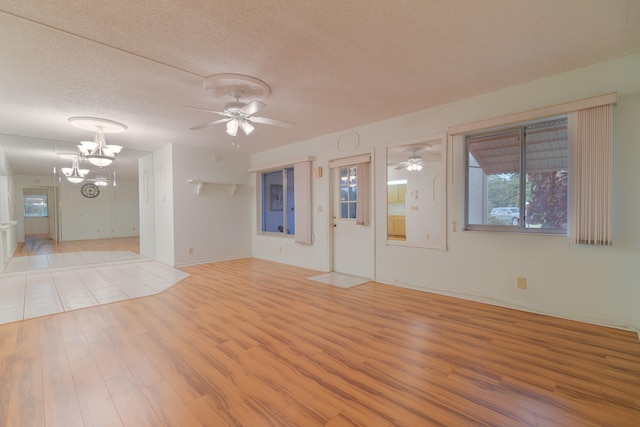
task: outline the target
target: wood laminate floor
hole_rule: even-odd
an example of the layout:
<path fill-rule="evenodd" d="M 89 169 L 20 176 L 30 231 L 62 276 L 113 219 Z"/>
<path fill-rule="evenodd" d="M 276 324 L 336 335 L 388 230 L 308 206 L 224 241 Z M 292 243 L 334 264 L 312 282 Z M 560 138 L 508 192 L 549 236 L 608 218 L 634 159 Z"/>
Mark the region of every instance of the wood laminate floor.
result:
<path fill-rule="evenodd" d="M 0 426 L 28 426 L 340 426 L 640 426 L 640 343 L 635 333 L 517 311 L 370 282 L 347 289 L 307 280 L 318 272 L 250 258 L 182 268 L 191 276 L 161 294 L 33 319 L 0 326 Z"/>
<path fill-rule="evenodd" d="M 124 251 L 133 252 L 139 255 L 139 237 L 135 236 L 133 237 L 111 238 L 68 241 L 56 241 L 52 240 L 46 235 L 25 235 L 25 242 L 20 242 L 14 252 L 13 257 L 66 253 L 71 252 L 96 251 Z"/>

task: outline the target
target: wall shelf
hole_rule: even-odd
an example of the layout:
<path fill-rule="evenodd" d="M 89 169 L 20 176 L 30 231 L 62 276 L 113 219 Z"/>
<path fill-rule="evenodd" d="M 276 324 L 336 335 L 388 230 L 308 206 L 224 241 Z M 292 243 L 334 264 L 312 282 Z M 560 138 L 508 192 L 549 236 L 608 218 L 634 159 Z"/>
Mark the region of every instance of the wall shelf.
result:
<path fill-rule="evenodd" d="M 223 182 L 219 182 L 205 181 L 197 179 L 188 179 L 187 182 L 191 183 L 196 185 L 196 194 L 201 194 L 205 184 L 210 185 L 230 186 L 230 195 L 234 195 L 236 191 L 239 184 Z"/>

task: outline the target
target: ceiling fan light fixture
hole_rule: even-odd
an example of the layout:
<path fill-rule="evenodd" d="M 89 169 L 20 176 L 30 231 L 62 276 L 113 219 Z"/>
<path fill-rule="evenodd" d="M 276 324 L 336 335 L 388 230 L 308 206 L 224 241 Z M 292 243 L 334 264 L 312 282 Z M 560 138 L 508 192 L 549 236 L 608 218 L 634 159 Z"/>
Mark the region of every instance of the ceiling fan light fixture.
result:
<path fill-rule="evenodd" d="M 257 123 L 288 128 L 295 126 L 293 122 L 282 121 L 253 115 L 267 107 L 261 100 L 270 94 L 270 87 L 260 80 L 250 76 L 235 74 L 216 74 L 206 78 L 203 83 L 205 89 L 213 92 L 216 97 L 223 97 L 232 96 L 235 100 L 225 103 L 223 111 L 216 111 L 205 108 L 185 106 L 185 107 L 208 112 L 225 117 L 189 128 L 193 130 L 199 130 L 212 125 L 226 123 L 226 134 L 236 137 L 240 126 L 246 136 L 254 134 L 255 128 L 251 123 Z M 247 102 L 240 101 L 241 98 L 254 98 Z"/>
<path fill-rule="evenodd" d="M 421 171 L 423 168 L 422 164 L 416 163 L 410 163 L 406 168 L 408 171 L 415 172 Z"/>
<path fill-rule="evenodd" d="M 245 120 L 242 120 L 241 125 L 242 129 L 247 136 L 253 133 L 255 129 L 255 127 Z"/>
<path fill-rule="evenodd" d="M 238 129 L 239 125 L 238 120 L 234 118 L 227 122 L 226 129 L 226 133 L 230 135 L 235 137 L 237 134 Z"/>

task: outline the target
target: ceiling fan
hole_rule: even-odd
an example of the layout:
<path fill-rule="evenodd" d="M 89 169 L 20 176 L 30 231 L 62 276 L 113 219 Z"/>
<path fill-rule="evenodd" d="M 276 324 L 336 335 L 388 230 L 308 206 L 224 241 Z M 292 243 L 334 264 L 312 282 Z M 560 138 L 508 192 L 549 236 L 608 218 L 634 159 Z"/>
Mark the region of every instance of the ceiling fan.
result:
<path fill-rule="evenodd" d="M 396 170 L 400 170 L 405 169 L 409 171 L 416 172 L 422 170 L 425 164 L 425 161 L 422 156 L 417 154 L 417 152 L 424 152 L 427 162 L 439 161 L 441 157 L 439 152 L 440 148 L 440 144 L 420 144 L 418 145 L 414 145 L 410 147 L 406 147 L 405 150 L 411 152 L 411 155 L 404 161 L 393 164 Z M 397 150 L 396 154 L 400 154 Z"/>
<path fill-rule="evenodd" d="M 278 120 L 257 116 L 255 114 L 267 106 L 262 102 L 257 100 L 253 100 L 246 103 L 240 101 L 245 92 L 239 91 L 233 91 L 232 95 L 236 100 L 226 103 L 222 112 L 203 108 L 186 106 L 186 107 L 217 114 L 225 117 L 190 128 L 193 130 L 199 130 L 212 125 L 226 123 L 226 133 L 232 136 L 236 136 L 240 127 L 247 136 L 254 132 L 255 128 L 251 123 L 257 123 L 282 127 L 287 128 L 292 128 L 296 123 L 286 121 Z"/>
<path fill-rule="evenodd" d="M 409 171 L 418 171 L 422 170 L 424 165 L 422 157 L 416 154 L 416 150 L 411 154 L 406 161 L 401 162 L 396 165 L 395 170 L 407 169 Z"/>

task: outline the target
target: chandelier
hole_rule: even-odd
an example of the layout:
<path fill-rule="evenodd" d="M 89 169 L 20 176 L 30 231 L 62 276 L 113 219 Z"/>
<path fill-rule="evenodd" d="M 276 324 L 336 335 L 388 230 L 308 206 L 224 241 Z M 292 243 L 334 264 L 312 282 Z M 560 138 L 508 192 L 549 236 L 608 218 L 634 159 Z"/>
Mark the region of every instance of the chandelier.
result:
<path fill-rule="evenodd" d="M 83 156 L 92 164 L 98 167 L 104 167 L 109 165 L 114 161 L 117 154 L 119 154 L 123 147 L 119 145 L 107 145 L 105 139 L 103 131 L 99 129 L 96 133 L 94 141 L 81 141 L 81 143 L 78 147 Z"/>
<path fill-rule="evenodd" d="M 77 155 L 73 160 L 72 167 L 68 168 L 61 168 L 61 171 L 69 182 L 76 184 L 84 181 L 85 177 L 90 171 L 87 169 L 80 169 L 78 164 L 78 160 Z"/>
<path fill-rule="evenodd" d="M 93 141 L 82 141 L 78 146 L 81 153 L 89 162 L 98 167 L 104 167 L 110 165 L 123 148 L 122 146 L 111 144 L 107 145 L 104 134 L 122 132 L 128 128 L 125 125 L 111 120 L 89 117 L 72 117 L 69 120 L 72 125 L 85 130 L 90 130 L 95 132 L 95 136 Z"/>

